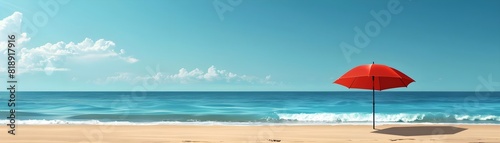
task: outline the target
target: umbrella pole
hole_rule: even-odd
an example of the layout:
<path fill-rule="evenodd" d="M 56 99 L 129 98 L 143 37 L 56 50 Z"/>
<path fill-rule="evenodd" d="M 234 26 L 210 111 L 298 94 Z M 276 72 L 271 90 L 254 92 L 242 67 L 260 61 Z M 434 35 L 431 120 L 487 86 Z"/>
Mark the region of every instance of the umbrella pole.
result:
<path fill-rule="evenodd" d="M 374 89 L 374 76 L 372 76 L 372 116 L 373 118 L 372 123 L 373 121 L 372 126 L 374 130 L 375 128 L 375 104 Z"/>

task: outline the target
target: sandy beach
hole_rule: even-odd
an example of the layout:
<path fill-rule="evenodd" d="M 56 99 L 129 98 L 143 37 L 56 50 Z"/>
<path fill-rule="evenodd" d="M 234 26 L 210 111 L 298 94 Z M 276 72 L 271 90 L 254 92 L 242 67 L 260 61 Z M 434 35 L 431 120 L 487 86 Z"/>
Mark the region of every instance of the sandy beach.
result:
<path fill-rule="evenodd" d="M 348 125 L 326 126 L 208 126 L 174 125 L 61 125 L 21 125 L 16 128 L 16 136 L 9 135 L 5 126 L 0 128 L 6 132 L 0 134 L 1 142 L 16 143 L 270 143 L 274 142 L 289 143 L 329 143 L 336 142 L 369 143 L 386 143 L 390 142 L 407 143 L 483 143 L 500 143 L 500 126 L 496 125 L 385 125 L 377 126 L 377 130 L 372 130 L 370 125 Z"/>

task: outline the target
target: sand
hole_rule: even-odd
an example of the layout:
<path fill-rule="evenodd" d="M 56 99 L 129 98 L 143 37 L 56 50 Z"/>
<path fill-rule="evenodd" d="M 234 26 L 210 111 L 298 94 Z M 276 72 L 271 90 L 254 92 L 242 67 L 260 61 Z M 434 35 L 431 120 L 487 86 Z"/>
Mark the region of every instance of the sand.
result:
<path fill-rule="evenodd" d="M 354 143 L 468 143 L 500 143 L 500 125 L 385 125 L 377 126 L 377 130 L 373 130 L 369 125 L 347 125 L 325 126 L 214 126 L 162 125 L 18 125 L 16 129 L 16 135 L 14 136 L 7 133 L 8 126 L 0 127 L 4 131 L 0 135 L 0 142 L 3 143 L 273 143 L 277 142 L 284 143 L 333 143 L 337 142 Z"/>

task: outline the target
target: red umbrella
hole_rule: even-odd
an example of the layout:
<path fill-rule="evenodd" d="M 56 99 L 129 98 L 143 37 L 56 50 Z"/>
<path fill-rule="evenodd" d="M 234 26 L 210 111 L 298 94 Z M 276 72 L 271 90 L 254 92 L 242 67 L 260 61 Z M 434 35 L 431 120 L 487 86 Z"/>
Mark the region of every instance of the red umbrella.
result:
<path fill-rule="evenodd" d="M 373 129 L 375 129 L 375 100 L 374 91 L 379 89 L 379 91 L 392 88 L 402 87 L 406 87 L 412 82 L 414 82 L 414 80 L 403 73 L 391 67 L 384 65 L 371 63 L 373 64 L 361 65 L 356 67 L 352 69 L 339 78 L 333 83 L 339 84 L 345 86 L 349 88 L 366 89 L 372 90 L 372 98 L 373 110 L 372 114 L 373 118 Z"/>

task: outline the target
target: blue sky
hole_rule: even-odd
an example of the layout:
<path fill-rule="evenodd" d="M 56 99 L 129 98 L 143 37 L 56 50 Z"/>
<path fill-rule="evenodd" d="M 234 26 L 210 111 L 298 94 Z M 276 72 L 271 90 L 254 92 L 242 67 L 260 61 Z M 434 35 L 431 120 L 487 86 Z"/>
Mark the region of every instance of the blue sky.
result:
<path fill-rule="evenodd" d="M 61 1 L 49 0 L 49 8 L 45 7 L 44 1 L 20 1 L 0 1 L 1 34 L 17 33 L 19 38 L 18 63 L 19 90 L 136 90 L 203 91 L 207 90 L 284 91 L 294 90 L 315 91 L 347 91 L 344 87 L 331 83 L 354 66 L 374 62 L 388 65 L 398 69 L 417 81 L 406 88 L 395 89 L 395 91 L 473 91 L 482 84 L 480 78 L 496 82 L 500 80 L 500 1 L 491 0 L 477 1 L 458 0 L 454 1 L 410 0 L 391 1 L 387 0 L 372 1 L 364 0 L 311 0 L 243 0 L 239 3 L 230 3 L 225 0 L 205 0 L 129 1 L 125 2 L 116 0 L 101 1 L 93 0 L 83 1 L 71 0 Z M 367 24 L 371 33 L 368 43 L 364 40 L 365 47 L 355 47 L 359 53 L 347 54 L 342 50 L 341 42 L 356 46 L 356 26 L 365 34 Z M 384 27 L 370 12 L 378 13 L 389 12 L 391 18 L 381 17 L 386 22 Z M 4 73 L 6 65 L 3 61 L 0 68 Z M 498 89 L 500 85 L 492 84 Z"/>

